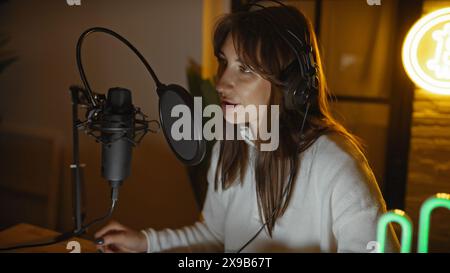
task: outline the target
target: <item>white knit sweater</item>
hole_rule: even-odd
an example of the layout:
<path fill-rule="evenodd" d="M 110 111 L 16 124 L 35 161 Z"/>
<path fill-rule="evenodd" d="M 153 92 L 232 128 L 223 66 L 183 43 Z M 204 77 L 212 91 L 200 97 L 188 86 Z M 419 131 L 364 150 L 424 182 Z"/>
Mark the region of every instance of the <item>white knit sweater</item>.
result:
<path fill-rule="evenodd" d="M 323 135 L 301 155 L 300 168 L 291 201 L 284 215 L 276 221 L 272 239 L 264 229 L 242 252 L 372 252 L 376 239 L 377 220 L 385 210 L 385 205 L 373 173 L 364 161 L 352 156 L 349 147 L 339 135 Z M 214 191 L 214 177 L 218 159 L 219 143 L 215 143 L 211 163 L 208 173 L 208 189 L 202 213 L 203 219 L 189 226 L 178 229 L 166 229 L 157 231 L 151 228 L 141 231 L 146 235 L 148 243 L 148 252 L 236 252 L 259 230 L 262 225 L 258 210 L 254 171 L 250 164 L 242 184 L 238 183 L 223 191 L 220 186 L 218 191 Z M 398 251 L 398 240 L 390 226 L 387 241 L 387 251 Z M 249 145 L 250 161 L 254 160 L 257 150 Z"/>

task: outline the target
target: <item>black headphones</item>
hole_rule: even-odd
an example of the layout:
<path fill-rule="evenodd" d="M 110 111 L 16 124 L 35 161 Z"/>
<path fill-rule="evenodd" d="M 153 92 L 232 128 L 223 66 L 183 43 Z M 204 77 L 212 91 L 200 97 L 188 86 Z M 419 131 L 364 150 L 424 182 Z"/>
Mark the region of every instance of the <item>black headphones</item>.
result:
<path fill-rule="evenodd" d="M 308 102 L 311 97 L 318 94 L 319 81 L 318 72 L 318 66 L 315 60 L 313 48 L 308 29 L 305 29 L 304 39 L 300 39 L 293 31 L 285 27 L 284 28 L 273 18 L 268 11 L 266 19 L 275 26 L 276 31 L 291 49 L 296 57 L 296 61 L 291 62 L 284 70 L 279 77 L 283 85 L 285 93 L 284 99 L 285 105 L 288 110 L 294 110 L 301 111 L 306 104 L 309 108 Z M 262 5 L 261 2 L 271 2 L 276 3 L 280 6 L 285 8 L 287 16 L 296 19 L 288 6 L 281 2 L 276 0 L 258 0 L 249 2 L 246 6 L 246 10 L 250 12 L 252 7 L 260 7 L 259 11 L 265 11 L 268 7 Z M 294 43 L 298 44 L 296 47 Z"/>

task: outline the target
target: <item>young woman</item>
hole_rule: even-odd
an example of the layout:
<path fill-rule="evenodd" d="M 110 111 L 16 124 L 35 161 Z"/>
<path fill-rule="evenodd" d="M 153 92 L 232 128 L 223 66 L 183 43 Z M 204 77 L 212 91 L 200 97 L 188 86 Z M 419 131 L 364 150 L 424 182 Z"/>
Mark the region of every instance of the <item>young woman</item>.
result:
<path fill-rule="evenodd" d="M 315 35 L 309 21 L 295 8 L 278 6 L 234 13 L 222 17 L 217 24 L 214 35 L 214 46 L 219 65 L 216 89 L 221 97 L 225 120 L 231 125 L 248 125 L 250 134 L 256 138 L 244 137 L 244 140 L 219 140 L 214 146 L 208 176 L 209 184 L 201 219 L 193 225 L 174 230 L 166 229 L 157 231 L 150 228 L 138 232 L 116 222 L 110 223 L 97 232 L 95 236 L 100 239 L 98 247 L 106 252 L 163 252 L 180 251 L 227 252 L 370 252 L 376 240 L 377 221 L 386 208 L 375 178 L 363 153 L 359 141 L 331 116 L 328 104 L 328 94 Z M 258 128 L 261 123 L 275 118 L 279 121 L 279 146 L 272 151 L 264 151 L 260 149 L 264 141 L 258 137 Z M 279 116 L 271 116 L 267 110 L 264 119 L 247 116 L 239 106 L 279 106 Z M 292 90 L 312 79 L 306 90 L 306 101 L 294 102 Z M 398 251 L 398 241 L 390 226 L 387 242 L 387 251 Z M 307 60 L 301 56 L 311 56 L 310 62 L 316 69 L 306 71 L 303 65 Z"/>

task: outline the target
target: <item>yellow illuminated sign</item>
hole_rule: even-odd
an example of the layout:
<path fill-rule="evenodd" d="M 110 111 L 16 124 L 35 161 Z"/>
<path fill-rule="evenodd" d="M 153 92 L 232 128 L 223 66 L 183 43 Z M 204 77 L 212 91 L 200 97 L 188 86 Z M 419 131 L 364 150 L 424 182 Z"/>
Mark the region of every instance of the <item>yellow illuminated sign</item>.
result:
<path fill-rule="evenodd" d="M 418 86 L 426 90 L 437 94 L 450 95 L 450 7 L 435 11 L 423 17 L 415 23 L 408 33 L 403 45 L 402 54 L 403 64 L 408 75 Z"/>

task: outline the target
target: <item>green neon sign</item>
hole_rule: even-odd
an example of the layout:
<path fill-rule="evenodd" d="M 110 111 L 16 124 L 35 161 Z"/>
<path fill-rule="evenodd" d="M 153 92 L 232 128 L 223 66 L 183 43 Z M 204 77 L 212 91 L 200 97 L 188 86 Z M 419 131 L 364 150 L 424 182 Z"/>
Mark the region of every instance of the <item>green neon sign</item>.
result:
<path fill-rule="evenodd" d="M 444 207 L 450 210 L 450 194 L 443 193 L 439 193 L 434 196 L 427 199 L 423 204 L 420 211 L 420 215 L 418 237 L 418 253 L 427 253 L 428 251 L 429 232 L 430 226 L 431 214 L 434 209 L 440 207 Z"/>
<path fill-rule="evenodd" d="M 379 245 L 378 249 L 380 253 L 385 253 L 385 248 L 387 231 L 389 223 L 394 222 L 399 223 L 402 229 L 401 244 L 401 253 L 410 253 L 411 251 L 412 232 L 413 230 L 411 221 L 408 215 L 404 211 L 396 209 L 397 210 L 388 211 L 380 217 L 377 227 L 377 241 Z M 418 253 L 428 253 L 428 244 L 431 216 L 433 210 L 439 207 L 443 207 L 450 210 L 450 194 L 444 193 L 439 193 L 429 198 L 422 204 L 420 212 L 418 236 Z"/>
<path fill-rule="evenodd" d="M 396 210 L 389 211 L 382 215 L 378 221 L 377 232 L 377 240 L 379 244 L 379 253 L 385 253 L 385 248 L 387 231 L 389 223 L 394 222 L 400 224 L 402 230 L 401 243 L 401 253 L 410 253 L 411 251 L 412 230 L 413 230 L 411 221 L 404 211 L 396 209 Z"/>

